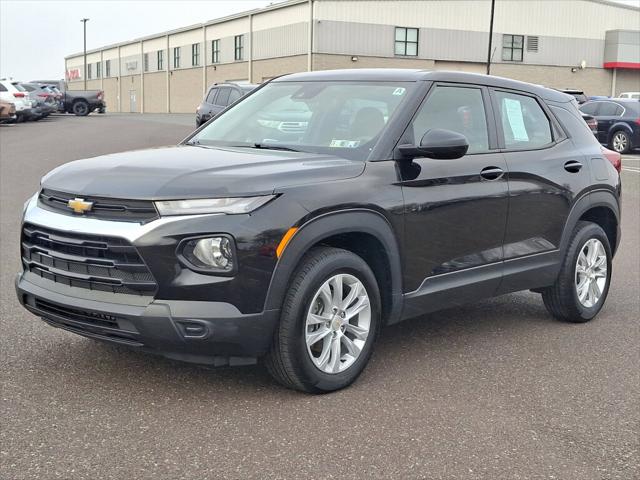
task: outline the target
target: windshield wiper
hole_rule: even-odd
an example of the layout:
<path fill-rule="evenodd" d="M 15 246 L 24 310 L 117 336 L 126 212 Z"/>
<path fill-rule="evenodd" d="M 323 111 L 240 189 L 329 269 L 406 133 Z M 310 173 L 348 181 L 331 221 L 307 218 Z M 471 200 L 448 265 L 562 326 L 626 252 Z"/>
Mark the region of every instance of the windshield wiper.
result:
<path fill-rule="evenodd" d="M 278 145 L 270 144 L 254 143 L 253 146 L 247 146 L 245 147 L 259 149 L 277 150 L 295 152 L 300 152 L 300 151 L 292 148 Z"/>

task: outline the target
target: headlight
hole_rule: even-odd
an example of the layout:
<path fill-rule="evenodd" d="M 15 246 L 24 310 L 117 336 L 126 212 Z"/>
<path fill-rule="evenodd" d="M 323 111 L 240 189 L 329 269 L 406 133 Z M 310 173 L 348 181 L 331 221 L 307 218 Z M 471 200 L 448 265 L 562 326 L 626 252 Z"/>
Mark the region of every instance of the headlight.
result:
<path fill-rule="evenodd" d="M 160 201 L 155 202 L 156 207 L 161 216 L 222 213 L 227 214 L 242 214 L 249 213 L 275 198 L 275 195 L 267 195 L 263 196 L 230 198 L 204 199 L 182 200 Z"/>
<path fill-rule="evenodd" d="M 180 249 L 180 253 L 190 266 L 194 267 L 193 270 L 215 273 L 229 273 L 233 272 L 235 268 L 234 255 L 234 250 L 231 239 L 226 236 L 215 236 L 211 237 L 185 240 L 181 245 Z"/>

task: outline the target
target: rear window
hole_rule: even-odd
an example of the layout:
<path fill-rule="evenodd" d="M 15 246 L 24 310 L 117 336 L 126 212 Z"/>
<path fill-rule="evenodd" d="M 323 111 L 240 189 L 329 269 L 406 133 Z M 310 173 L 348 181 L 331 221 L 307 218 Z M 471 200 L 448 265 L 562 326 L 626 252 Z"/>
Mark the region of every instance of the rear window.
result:
<path fill-rule="evenodd" d="M 551 123 L 541 107 L 533 97 L 500 91 L 495 91 L 504 138 L 506 148 L 517 150 L 534 149 L 543 147 L 553 142 Z"/>

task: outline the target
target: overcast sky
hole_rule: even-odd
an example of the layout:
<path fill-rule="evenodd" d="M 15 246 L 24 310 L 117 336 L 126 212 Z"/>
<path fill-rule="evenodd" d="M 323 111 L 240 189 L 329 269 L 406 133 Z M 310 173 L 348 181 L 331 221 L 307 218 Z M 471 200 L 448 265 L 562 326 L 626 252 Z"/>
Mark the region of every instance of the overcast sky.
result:
<path fill-rule="evenodd" d="M 58 79 L 64 77 L 64 56 L 76 52 L 82 51 L 83 41 L 81 18 L 89 18 L 87 25 L 87 48 L 91 49 L 106 45 L 189 25 L 243 11 L 262 7 L 275 2 L 266 0 L 136 0 L 69 0 L 65 1 L 49 0 L 0 0 L 0 77 L 10 77 L 25 81 L 36 79 Z M 640 5 L 640 0 L 618 0 L 625 4 Z M 555 0 L 548 0 L 550 4 Z"/>
<path fill-rule="evenodd" d="M 9 77 L 24 81 L 36 79 L 59 79 L 64 77 L 64 56 L 83 50 L 83 34 L 81 18 L 89 18 L 87 25 L 87 48 L 90 49 L 193 24 L 268 5 L 276 2 L 263 0 L 180 0 L 69 0 L 65 1 L 51 0 L 0 0 L 0 78 Z"/>

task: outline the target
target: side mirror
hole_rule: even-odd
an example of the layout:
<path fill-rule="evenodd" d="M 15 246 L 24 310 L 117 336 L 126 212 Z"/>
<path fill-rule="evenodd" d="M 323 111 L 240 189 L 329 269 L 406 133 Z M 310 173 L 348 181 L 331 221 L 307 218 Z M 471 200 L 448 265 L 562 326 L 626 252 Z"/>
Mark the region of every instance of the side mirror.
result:
<path fill-rule="evenodd" d="M 443 129 L 431 129 L 426 132 L 422 138 L 419 146 L 409 145 L 400 145 L 398 148 L 403 157 L 408 158 L 424 157 L 436 159 L 455 159 L 463 157 L 467 152 L 469 145 L 465 136 L 457 132 Z"/>

